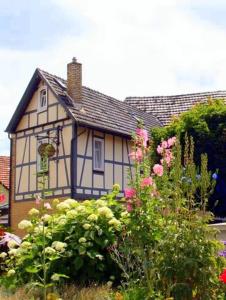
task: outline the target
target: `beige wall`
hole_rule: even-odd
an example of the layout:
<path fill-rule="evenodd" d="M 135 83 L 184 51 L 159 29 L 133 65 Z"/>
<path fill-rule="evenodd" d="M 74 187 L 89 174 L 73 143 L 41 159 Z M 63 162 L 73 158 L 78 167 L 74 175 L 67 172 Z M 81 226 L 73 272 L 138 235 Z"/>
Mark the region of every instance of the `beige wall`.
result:
<path fill-rule="evenodd" d="M 49 142 L 52 143 L 56 151 L 55 155 L 49 159 L 49 172 L 46 187 L 53 196 L 66 195 L 64 194 L 70 195 L 71 191 L 70 174 L 70 161 L 71 149 L 72 127 L 72 121 L 68 118 L 64 109 L 50 89 L 41 81 L 33 95 L 25 111 L 25 113 L 18 125 L 16 130 L 15 149 L 15 183 L 15 189 L 14 200 L 19 201 L 33 199 L 35 194 L 40 193 L 40 184 L 38 183 L 37 168 L 37 160 L 38 136 L 47 136 L 49 133 Z M 47 88 L 48 106 L 47 104 L 47 111 L 39 112 L 38 105 L 40 92 L 44 87 Z M 62 129 L 59 133 L 59 139 L 60 143 L 58 147 L 52 140 L 57 137 L 57 128 L 59 125 Z"/>
<path fill-rule="evenodd" d="M 106 134 L 102 132 L 82 127 L 79 127 L 77 131 L 78 136 L 77 141 L 77 183 L 76 181 L 77 189 L 77 194 L 94 195 L 96 196 L 101 195 L 112 189 L 113 184 L 118 183 L 121 187 L 122 192 L 128 184 L 128 169 L 130 169 L 128 155 L 131 150 L 131 142 L 124 137 L 115 136 L 111 134 Z M 92 155 L 93 149 L 93 137 L 101 137 L 104 141 L 104 168 L 103 172 L 96 172 L 93 168 L 93 159 Z"/>
<path fill-rule="evenodd" d="M 41 125 L 44 125 L 48 123 L 67 118 L 66 112 L 59 102 L 58 100 L 51 90 L 45 85 L 43 81 L 41 81 L 33 95 L 25 111 L 24 115 L 21 119 L 18 125 L 16 130 L 17 132 L 23 130 Z M 43 88 L 47 88 L 48 101 L 47 110 L 40 112 L 38 110 L 38 105 L 40 92 Z"/>

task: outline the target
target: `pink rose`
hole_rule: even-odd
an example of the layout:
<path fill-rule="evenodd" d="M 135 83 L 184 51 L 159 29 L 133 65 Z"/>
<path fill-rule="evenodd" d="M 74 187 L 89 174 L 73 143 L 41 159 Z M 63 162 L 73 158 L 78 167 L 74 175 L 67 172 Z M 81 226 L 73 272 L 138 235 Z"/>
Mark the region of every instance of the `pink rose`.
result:
<path fill-rule="evenodd" d="M 133 210 L 132 205 L 131 203 L 127 203 L 126 206 L 127 211 L 130 212 Z"/>
<path fill-rule="evenodd" d="M 131 159 L 136 160 L 139 162 L 142 160 L 143 156 L 142 150 L 139 148 L 137 150 L 130 153 L 129 156 Z"/>
<path fill-rule="evenodd" d="M 133 198 L 136 194 L 136 189 L 132 188 L 127 188 L 126 190 L 125 188 L 124 194 L 125 192 L 125 197 L 128 198 Z"/>
<path fill-rule="evenodd" d="M 175 143 L 176 141 L 176 137 L 171 137 L 173 138 L 169 138 L 167 142 L 168 143 L 168 147 L 172 147 Z"/>
<path fill-rule="evenodd" d="M 159 164 L 155 164 L 153 168 L 153 172 L 158 176 L 162 176 L 163 174 L 163 166 Z"/>
<path fill-rule="evenodd" d="M 141 187 L 151 186 L 153 183 L 153 181 L 152 177 L 147 177 L 149 178 L 144 178 L 141 182 Z"/>
<path fill-rule="evenodd" d="M 162 148 L 159 144 L 157 148 L 157 153 L 160 154 L 164 153 L 163 152 L 163 146 Z"/>
<path fill-rule="evenodd" d="M 136 131 L 137 136 L 139 136 L 143 141 L 143 146 L 146 147 L 147 145 L 148 138 L 148 134 L 147 130 L 139 128 L 137 128 Z"/>
<path fill-rule="evenodd" d="M 52 209 L 50 203 L 44 203 L 44 207 L 47 209 Z"/>

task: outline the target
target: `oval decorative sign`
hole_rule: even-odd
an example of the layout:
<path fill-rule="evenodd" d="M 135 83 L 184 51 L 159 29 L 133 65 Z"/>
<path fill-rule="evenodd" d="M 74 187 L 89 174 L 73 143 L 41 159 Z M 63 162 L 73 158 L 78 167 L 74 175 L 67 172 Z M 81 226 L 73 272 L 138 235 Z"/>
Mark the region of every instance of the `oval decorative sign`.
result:
<path fill-rule="evenodd" d="M 56 151 L 53 145 L 48 143 L 45 143 L 41 144 L 38 148 L 38 152 L 42 157 L 45 156 L 51 157 L 54 156 L 54 155 Z"/>

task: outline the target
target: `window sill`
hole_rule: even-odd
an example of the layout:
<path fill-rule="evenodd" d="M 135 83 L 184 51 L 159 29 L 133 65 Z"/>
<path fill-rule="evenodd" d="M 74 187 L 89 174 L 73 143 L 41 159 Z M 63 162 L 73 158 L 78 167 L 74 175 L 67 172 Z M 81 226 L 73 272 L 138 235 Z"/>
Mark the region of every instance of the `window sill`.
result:
<path fill-rule="evenodd" d="M 104 174 L 104 170 L 93 170 L 93 173 L 96 174 Z"/>

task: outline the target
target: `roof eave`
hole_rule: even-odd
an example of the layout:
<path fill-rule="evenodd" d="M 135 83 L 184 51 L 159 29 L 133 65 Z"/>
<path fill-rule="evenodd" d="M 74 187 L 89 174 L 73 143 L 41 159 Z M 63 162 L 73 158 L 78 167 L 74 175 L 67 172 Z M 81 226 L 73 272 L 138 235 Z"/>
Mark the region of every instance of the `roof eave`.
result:
<path fill-rule="evenodd" d="M 5 128 L 5 132 L 10 133 L 14 133 L 15 130 L 23 114 L 33 93 L 37 85 L 37 84 L 40 80 L 38 69 L 36 69 L 25 91 L 14 113 L 6 129 Z"/>

